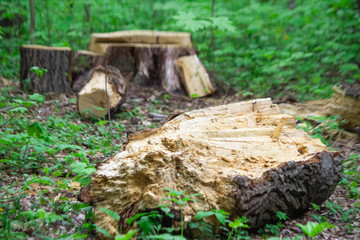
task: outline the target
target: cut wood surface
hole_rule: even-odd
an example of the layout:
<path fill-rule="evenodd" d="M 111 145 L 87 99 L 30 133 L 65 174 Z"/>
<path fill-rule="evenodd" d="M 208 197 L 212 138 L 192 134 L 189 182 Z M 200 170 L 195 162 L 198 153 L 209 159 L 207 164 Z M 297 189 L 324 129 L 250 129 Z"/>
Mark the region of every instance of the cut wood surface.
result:
<path fill-rule="evenodd" d="M 118 69 L 108 66 L 107 77 L 106 72 L 103 67 L 99 67 L 91 71 L 88 81 L 81 90 L 78 95 L 78 107 L 80 114 L 87 116 L 91 116 L 103 118 L 108 112 L 108 100 L 107 93 L 109 97 L 109 102 L 110 110 L 113 111 L 120 104 L 123 99 L 125 95 L 126 85 L 126 80 L 121 74 Z M 108 78 L 107 85 L 105 78 Z"/>
<path fill-rule="evenodd" d="M 107 49 L 101 44 L 116 43 L 138 43 L 157 44 L 180 45 L 186 47 L 192 47 L 191 35 L 190 33 L 182 32 L 153 31 L 149 30 L 133 30 L 131 31 L 121 31 L 106 33 L 95 33 L 91 34 L 89 43 L 88 48 L 89 51 L 104 53 Z"/>
<path fill-rule="evenodd" d="M 23 45 L 20 49 L 20 55 L 21 59 L 20 64 L 20 78 L 21 88 L 24 90 L 29 90 L 32 92 L 48 92 L 65 93 L 71 91 L 71 69 L 72 51 L 70 48 L 56 47 L 49 47 L 37 45 Z M 33 72 L 29 71 L 34 66 L 47 69 L 47 72 L 41 78 Z M 30 82 L 26 81 L 30 80 Z"/>
<path fill-rule="evenodd" d="M 7 78 L 0 77 L 0 88 L 10 86 L 9 80 L 5 79 Z"/>
<path fill-rule="evenodd" d="M 193 55 L 189 56 L 185 56 L 178 59 L 177 61 L 181 78 L 186 90 L 187 94 L 192 97 L 202 97 L 214 93 L 215 89 L 211 82 L 208 74 L 206 70 L 197 56 L 198 55 Z"/>
<path fill-rule="evenodd" d="M 155 130 L 145 131 L 129 136 L 129 142 L 123 146 L 123 150 L 99 166 L 91 181 L 91 194 L 95 209 L 95 220 L 98 227 L 107 229 L 114 236 L 120 224 L 126 229 L 126 219 L 140 212 L 146 211 L 164 203 L 161 199 L 165 196 L 165 188 L 181 191 L 186 191 L 186 195 L 197 193 L 202 195 L 194 197 L 198 203 L 188 203 L 183 209 L 185 224 L 195 220 L 195 213 L 200 210 L 222 209 L 230 213 L 232 218 L 245 215 L 251 227 L 258 227 L 277 219 L 276 212 L 281 211 L 291 217 L 295 217 L 307 210 L 311 203 L 321 204 L 329 197 L 342 177 L 342 167 L 339 152 L 330 152 L 320 140 L 309 137 L 306 133 L 295 128 L 295 118 L 289 115 L 282 114 L 278 106 L 273 104 L 270 99 L 259 99 L 250 101 L 191 111 L 179 115 Z M 106 208 L 116 212 L 122 217 L 119 223 L 98 208 Z M 209 219 L 209 224 L 216 225 L 216 219 Z M 173 211 L 179 211 L 174 205 Z"/>
<path fill-rule="evenodd" d="M 356 129 L 360 129 L 360 97 L 353 97 L 358 95 L 354 94 L 356 93 L 350 94 L 346 94 L 346 91 L 342 88 L 334 85 L 333 90 L 334 94 L 329 100 L 327 107 L 327 113 L 330 115 L 339 115 L 342 119 L 347 121 L 341 125 L 348 129 L 352 130 Z M 358 83 L 358 89 L 360 89 L 360 83 Z M 352 93 L 350 89 L 347 91 Z"/>

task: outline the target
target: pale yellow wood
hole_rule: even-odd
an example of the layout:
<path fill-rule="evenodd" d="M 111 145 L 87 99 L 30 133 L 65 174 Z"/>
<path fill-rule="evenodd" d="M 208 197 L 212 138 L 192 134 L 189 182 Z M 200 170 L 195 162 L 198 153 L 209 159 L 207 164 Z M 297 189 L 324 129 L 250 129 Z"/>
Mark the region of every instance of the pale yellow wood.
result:
<path fill-rule="evenodd" d="M 177 45 L 185 47 L 192 47 L 191 35 L 190 33 L 182 32 L 175 32 L 143 30 L 134 30 L 132 31 L 121 31 L 106 33 L 95 33 L 91 34 L 89 43 L 88 50 L 101 53 L 105 52 L 108 45 L 106 44 L 117 43 L 129 43 L 156 44 Z"/>
<path fill-rule="evenodd" d="M 38 45 L 22 45 L 23 48 L 29 48 L 36 49 L 47 50 L 64 51 L 72 51 L 72 49 L 67 47 L 53 47 Z"/>
<path fill-rule="evenodd" d="M 333 86 L 334 95 L 330 98 L 329 103 L 326 107 L 327 111 L 328 114 L 333 115 L 340 115 L 341 119 L 348 121 L 342 125 L 349 129 L 360 128 L 360 99 L 345 94 L 344 90 L 337 86 Z"/>
<path fill-rule="evenodd" d="M 9 80 L 7 80 L 7 79 L 0 76 L 0 87 L 3 87 L 10 86 Z"/>
<path fill-rule="evenodd" d="M 178 65 L 181 78 L 186 90 L 187 94 L 191 97 L 202 97 L 211 94 L 215 92 L 215 88 L 211 82 L 208 74 L 206 70 L 197 56 L 198 55 L 193 55 L 189 56 L 182 57 L 177 59 L 177 63 Z"/>
<path fill-rule="evenodd" d="M 96 71 L 92 76 L 91 80 L 89 81 L 79 93 L 78 102 L 78 106 L 80 114 L 87 116 L 91 116 L 103 118 L 107 113 L 107 105 L 108 107 L 107 98 L 105 84 L 105 73 L 103 72 Z M 107 89 L 110 101 L 110 109 L 114 108 L 120 101 L 122 97 L 117 91 L 115 86 L 108 83 L 107 85 Z"/>

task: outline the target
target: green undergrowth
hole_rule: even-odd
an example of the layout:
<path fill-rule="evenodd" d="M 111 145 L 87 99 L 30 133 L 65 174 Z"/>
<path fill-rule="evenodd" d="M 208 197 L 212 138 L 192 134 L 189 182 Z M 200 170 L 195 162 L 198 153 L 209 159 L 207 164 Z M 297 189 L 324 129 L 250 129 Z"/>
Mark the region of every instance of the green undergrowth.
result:
<path fill-rule="evenodd" d="M 194 43 L 202 60 L 209 69 L 216 73 L 214 78 L 220 88 L 224 88 L 224 82 L 236 88 L 246 96 L 294 97 L 300 100 L 330 97 L 332 85 L 345 81 L 351 82 L 360 76 L 358 64 L 360 57 L 360 19 L 356 0 L 304 0 L 288 0 L 272 1 L 253 0 L 239 1 L 235 0 L 215 1 L 212 14 L 212 1 L 204 0 L 195 1 L 185 0 L 168 1 L 162 0 L 151 1 L 135 0 L 97 0 L 93 1 L 83 0 L 70 0 L 62 1 L 46 0 L 41 4 L 36 2 L 36 31 L 34 35 L 36 44 L 71 47 L 75 50 L 87 48 L 90 32 L 105 32 L 121 30 L 147 29 L 173 31 L 191 31 Z M 18 46 L 29 43 L 29 10 L 28 1 L 13 0 L 11 1 L 0 1 L 0 20 L 2 24 L 0 30 L 0 76 L 17 81 L 19 74 L 19 57 Z"/>

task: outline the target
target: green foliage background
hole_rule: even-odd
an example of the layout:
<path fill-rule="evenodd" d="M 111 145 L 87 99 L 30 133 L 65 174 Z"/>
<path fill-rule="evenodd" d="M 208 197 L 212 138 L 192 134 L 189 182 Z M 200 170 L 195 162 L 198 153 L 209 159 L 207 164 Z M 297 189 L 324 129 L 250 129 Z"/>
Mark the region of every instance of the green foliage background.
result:
<path fill-rule="evenodd" d="M 211 0 L 177 0 L 173 1 L 161 0 L 69 0 L 61 1 L 49 0 L 36 0 L 36 44 L 56 46 L 69 46 L 75 49 L 86 49 L 90 33 L 137 29 L 148 29 L 172 31 L 185 31 L 192 30 L 193 39 L 201 58 L 208 68 L 216 72 L 218 81 L 225 81 L 248 95 L 280 97 L 293 95 L 300 99 L 306 99 L 330 97 L 332 85 L 344 80 L 351 82 L 356 78 L 360 78 L 359 62 L 360 58 L 360 19 L 356 0 L 229 0 L 215 1 L 214 16 L 216 21 L 211 21 Z M 14 0 L 8 1 L 0 0 L 1 21 L 6 19 L 18 25 L 14 27 L 1 26 L 2 38 L 0 45 L 0 76 L 16 80 L 19 70 L 19 60 L 18 47 L 22 44 L 28 44 L 30 40 L 29 32 L 30 18 L 28 0 Z M 214 50 L 211 45 L 211 25 L 205 23 L 213 22 L 214 31 Z M 90 22 L 87 21 L 85 5 L 90 6 Z M 23 18 L 23 22 L 19 21 L 18 17 Z M 214 56 L 214 65 L 211 64 Z"/>

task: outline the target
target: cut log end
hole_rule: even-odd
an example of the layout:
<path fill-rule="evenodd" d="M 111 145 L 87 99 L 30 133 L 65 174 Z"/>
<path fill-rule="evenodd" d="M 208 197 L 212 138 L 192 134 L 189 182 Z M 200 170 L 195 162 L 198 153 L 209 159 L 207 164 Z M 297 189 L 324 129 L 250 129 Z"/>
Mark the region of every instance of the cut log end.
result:
<path fill-rule="evenodd" d="M 351 130 L 360 129 L 360 97 L 354 97 L 355 93 L 349 87 L 349 86 L 344 89 L 335 85 L 333 88 L 334 94 L 329 100 L 327 107 L 327 114 L 332 115 L 339 115 L 344 122 L 341 123 L 341 126 L 347 129 Z M 360 89 L 360 79 L 358 84 L 356 81 L 353 86 L 356 91 L 356 88 Z M 349 95 L 345 92 L 352 93 Z"/>
<path fill-rule="evenodd" d="M 96 208 L 103 207 L 116 211 L 125 219 L 134 216 L 137 212 L 145 211 L 163 203 L 161 199 L 165 196 L 165 188 L 177 190 L 185 190 L 187 194 L 199 193 L 203 196 L 196 197 L 197 204 L 190 203 L 182 209 L 187 223 L 194 219 L 197 211 L 201 210 L 222 209 L 230 213 L 232 217 L 245 215 L 249 219 L 251 227 L 257 227 L 276 219 L 276 211 L 282 211 L 292 218 L 298 213 L 305 211 L 311 202 L 320 203 L 326 200 L 332 192 L 341 178 L 341 159 L 338 153 L 329 151 L 318 139 L 313 139 L 304 132 L 295 129 L 295 118 L 281 113 L 277 105 L 272 104 L 270 99 L 258 99 L 258 100 L 232 104 L 187 112 L 172 119 L 156 130 L 133 136 L 123 150 L 107 162 L 99 166 L 91 182 L 91 192 Z M 116 232 L 117 223 L 96 209 L 95 216 L 97 226 Z M 273 140 L 274 132 L 277 132 L 277 141 Z M 275 130 L 283 122 L 281 131 Z"/>
<path fill-rule="evenodd" d="M 103 118 L 108 112 L 108 105 L 111 111 L 115 109 L 119 105 L 123 99 L 125 95 L 126 86 L 126 82 L 124 78 L 121 74 L 116 68 L 109 66 L 106 73 L 104 68 L 100 67 L 92 71 L 89 75 L 90 76 L 87 82 L 78 95 L 78 107 L 80 114 L 89 117 L 89 116 Z"/>
<path fill-rule="evenodd" d="M 181 78 L 186 90 L 187 94 L 191 97 L 202 97 L 211 94 L 215 92 L 215 88 L 211 82 L 208 74 L 206 70 L 196 55 L 186 56 L 182 57 L 177 60 L 177 64 L 179 68 Z"/>

